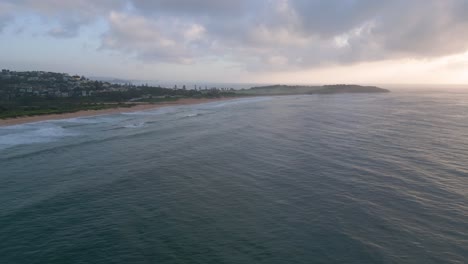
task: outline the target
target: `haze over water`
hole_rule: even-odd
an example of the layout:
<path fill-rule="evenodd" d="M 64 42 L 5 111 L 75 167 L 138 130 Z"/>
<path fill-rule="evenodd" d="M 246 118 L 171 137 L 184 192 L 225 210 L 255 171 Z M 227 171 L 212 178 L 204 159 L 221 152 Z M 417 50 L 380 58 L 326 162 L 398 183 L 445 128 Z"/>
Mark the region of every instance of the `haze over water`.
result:
<path fill-rule="evenodd" d="M 0 263 L 464 263 L 468 257 L 468 93 L 415 93 L 395 92 L 388 94 L 263 97 L 166 108 L 151 111 L 51 121 L 0 128 Z"/>

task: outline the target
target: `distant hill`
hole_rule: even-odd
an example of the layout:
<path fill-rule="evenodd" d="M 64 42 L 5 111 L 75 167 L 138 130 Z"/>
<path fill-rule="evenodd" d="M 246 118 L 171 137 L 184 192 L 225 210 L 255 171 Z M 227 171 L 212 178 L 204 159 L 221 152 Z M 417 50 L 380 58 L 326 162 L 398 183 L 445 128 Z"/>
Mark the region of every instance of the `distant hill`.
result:
<path fill-rule="evenodd" d="M 326 94 L 333 93 L 386 93 L 390 92 L 389 90 L 381 88 L 374 86 L 370 86 L 350 85 L 324 85 L 323 88 L 315 92 L 316 93 Z"/>
<path fill-rule="evenodd" d="M 284 85 L 273 85 L 257 87 L 253 87 L 249 89 L 239 91 L 239 93 L 247 95 L 284 95 L 307 94 L 326 94 L 349 93 L 386 93 L 391 91 L 374 86 L 367 86 L 353 85 L 339 84 L 337 85 L 311 86 L 304 86 L 296 85 L 298 86 Z"/>

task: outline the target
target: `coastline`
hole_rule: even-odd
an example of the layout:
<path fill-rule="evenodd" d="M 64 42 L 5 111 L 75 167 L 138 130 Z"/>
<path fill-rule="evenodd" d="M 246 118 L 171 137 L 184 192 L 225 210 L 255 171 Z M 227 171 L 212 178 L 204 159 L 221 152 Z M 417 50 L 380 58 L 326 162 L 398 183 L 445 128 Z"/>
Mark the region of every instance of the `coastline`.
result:
<path fill-rule="evenodd" d="M 147 103 L 139 104 L 135 106 L 129 108 L 123 107 L 99 110 L 84 110 L 71 113 L 55 114 L 46 115 L 30 116 L 15 118 L 4 119 L 0 119 L 0 127 L 16 125 L 51 120 L 56 120 L 73 118 L 94 116 L 98 115 L 115 114 L 129 112 L 133 112 L 149 110 L 156 109 L 164 107 L 172 106 L 187 105 L 193 105 L 212 102 L 229 100 L 238 99 L 237 97 L 224 97 L 220 98 L 183 98 L 176 101 L 172 101 L 156 103 L 152 104 Z"/>

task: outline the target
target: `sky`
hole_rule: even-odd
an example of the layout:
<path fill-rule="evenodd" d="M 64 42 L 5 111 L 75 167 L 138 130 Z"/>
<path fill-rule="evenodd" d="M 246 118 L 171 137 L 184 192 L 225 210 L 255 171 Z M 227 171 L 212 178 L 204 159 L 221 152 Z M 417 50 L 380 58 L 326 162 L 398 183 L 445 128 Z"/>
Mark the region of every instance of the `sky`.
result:
<path fill-rule="evenodd" d="M 259 83 L 300 83 L 317 84 L 321 83 L 396 84 L 468 84 L 468 0 L 398 0 L 386 1 L 362 0 L 133 0 L 0 0 L 0 67 L 13 70 L 41 70 L 93 76 L 140 80 Z"/>

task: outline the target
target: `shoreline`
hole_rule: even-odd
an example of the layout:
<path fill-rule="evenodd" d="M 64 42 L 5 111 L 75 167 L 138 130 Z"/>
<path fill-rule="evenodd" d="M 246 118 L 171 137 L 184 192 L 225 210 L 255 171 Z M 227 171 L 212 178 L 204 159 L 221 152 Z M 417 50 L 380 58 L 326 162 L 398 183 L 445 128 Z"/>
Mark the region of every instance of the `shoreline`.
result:
<path fill-rule="evenodd" d="M 176 101 L 172 101 L 156 103 L 152 104 L 148 103 L 143 103 L 129 108 L 125 107 L 120 107 L 107 109 L 97 110 L 83 110 L 71 113 L 56 114 L 29 116 L 16 118 L 0 119 L 0 127 L 17 125 L 38 122 L 52 120 L 57 120 L 102 115 L 116 114 L 120 113 L 133 112 L 157 109 L 170 106 L 193 105 L 207 103 L 211 102 L 231 100 L 238 99 L 239 97 L 224 97 L 220 98 L 183 98 Z"/>

